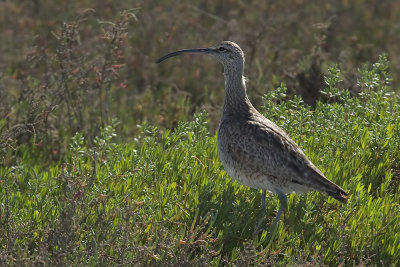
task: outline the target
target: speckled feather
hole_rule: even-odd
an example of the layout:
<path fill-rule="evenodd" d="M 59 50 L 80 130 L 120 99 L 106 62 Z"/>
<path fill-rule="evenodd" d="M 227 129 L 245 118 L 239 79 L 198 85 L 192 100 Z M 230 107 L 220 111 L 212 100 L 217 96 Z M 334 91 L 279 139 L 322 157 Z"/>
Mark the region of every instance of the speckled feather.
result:
<path fill-rule="evenodd" d="M 218 150 L 221 161 L 226 171 L 235 179 L 241 183 L 253 188 L 264 189 L 277 193 L 280 191 L 286 194 L 293 192 L 298 193 L 303 193 L 313 190 L 327 193 L 340 201 L 344 202 L 347 194 L 339 187 L 327 179 L 313 164 L 306 156 L 294 141 L 276 125 L 259 114 L 254 108 L 250 107 L 251 112 L 245 116 L 232 113 L 228 113 L 224 115 L 221 121 L 218 133 Z"/>

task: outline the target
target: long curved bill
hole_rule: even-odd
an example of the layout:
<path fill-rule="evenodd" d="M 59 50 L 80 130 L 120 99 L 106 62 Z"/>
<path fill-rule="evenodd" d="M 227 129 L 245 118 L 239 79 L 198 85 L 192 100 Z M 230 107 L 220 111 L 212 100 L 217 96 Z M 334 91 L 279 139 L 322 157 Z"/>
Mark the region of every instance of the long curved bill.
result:
<path fill-rule="evenodd" d="M 197 53 L 209 53 L 213 51 L 213 49 L 209 48 L 198 48 L 194 49 L 189 49 L 179 50 L 174 52 L 168 53 L 170 54 L 165 55 L 157 60 L 156 62 L 157 64 L 160 63 L 165 60 L 171 57 L 172 57 L 184 54 Z"/>

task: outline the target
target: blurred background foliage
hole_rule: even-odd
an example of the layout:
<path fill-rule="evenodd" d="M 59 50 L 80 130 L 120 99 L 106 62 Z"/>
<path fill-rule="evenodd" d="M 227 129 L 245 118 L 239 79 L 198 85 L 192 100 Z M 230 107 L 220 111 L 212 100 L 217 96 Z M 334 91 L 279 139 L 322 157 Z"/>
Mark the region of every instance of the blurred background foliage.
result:
<path fill-rule="evenodd" d="M 311 1 L 298 0 L 268 1 L 235 1 L 231 0 L 213 1 L 145 1 L 97 0 L 69 1 L 31 0 L 0 1 L 0 104 L 1 164 L 8 166 L 20 156 L 18 146 L 30 146 L 33 152 L 39 151 L 38 158 L 58 160 L 63 157 L 69 141 L 76 131 L 83 132 L 90 145 L 99 128 L 115 117 L 119 122 L 119 138 L 131 138 L 138 132 L 137 125 L 146 121 L 162 130 L 176 127 L 179 121 L 190 118 L 197 111 L 205 109 L 209 115 L 211 133 L 216 130 L 223 98 L 223 78 L 221 65 L 207 58 L 196 56 L 175 58 L 160 65 L 154 63 L 157 58 L 173 50 L 214 45 L 223 40 L 232 40 L 242 47 L 246 55 L 245 75 L 248 79 L 248 92 L 256 107 L 260 107 L 263 95 L 279 86 L 282 81 L 286 83 L 289 94 L 297 94 L 309 105 L 314 106 L 324 85 L 324 76 L 331 63 L 338 63 L 344 76 L 340 86 L 356 94 L 360 89 L 357 85 L 357 68 L 364 63 L 377 62 L 379 54 L 386 52 L 390 61 L 394 87 L 399 87 L 400 59 L 400 2 L 371 0 Z"/>

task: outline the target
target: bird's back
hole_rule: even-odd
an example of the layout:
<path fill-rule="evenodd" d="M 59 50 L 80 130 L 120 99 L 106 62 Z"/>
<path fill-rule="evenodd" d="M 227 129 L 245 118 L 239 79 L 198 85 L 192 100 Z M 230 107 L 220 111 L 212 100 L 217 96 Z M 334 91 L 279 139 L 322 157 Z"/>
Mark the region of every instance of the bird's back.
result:
<path fill-rule="evenodd" d="M 268 190 L 276 193 L 281 192 L 286 194 L 291 192 L 304 193 L 311 190 L 315 190 L 326 193 L 340 201 L 345 202 L 347 194 L 337 185 L 325 178 L 321 171 L 318 170 L 297 145 L 284 131 L 275 124 L 264 117 L 252 107 L 247 112 L 233 113 L 225 112 L 222 117 L 218 134 L 218 152 L 225 170 L 234 178 L 243 184 L 255 188 Z"/>

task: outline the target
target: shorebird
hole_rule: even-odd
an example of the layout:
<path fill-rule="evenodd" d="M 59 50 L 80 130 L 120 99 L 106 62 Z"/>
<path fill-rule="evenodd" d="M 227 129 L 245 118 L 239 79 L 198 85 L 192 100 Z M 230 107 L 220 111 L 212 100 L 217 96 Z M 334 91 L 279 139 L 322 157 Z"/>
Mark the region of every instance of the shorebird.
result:
<path fill-rule="evenodd" d="M 276 194 L 281 202 L 273 225 L 277 224 L 281 214 L 287 206 L 287 194 L 294 193 L 299 194 L 314 190 L 325 193 L 341 202 L 346 203 L 348 196 L 346 192 L 340 187 L 326 178 L 322 172 L 311 162 L 296 143 L 282 129 L 259 113 L 251 103 L 247 95 L 244 75 L 244 66 L 245 58 L 242 49 L 235 43 L 228 41 L 224 41 L 218 45 L 207 48 L 200 48 L 179 50 L 168 54 L 157 60 L 157 64 L 173 56 L 191 53 L 200 53 L 209 55 L 218 60 L 224 66 L 225 86 L 225 94 L 221 120 L 219 126 L 217 139 L 218 153 L 225 171 L 233 178 L 242 184 L 257 189 L 262 189 L 262 210 L 265 211 L 266 205 L 266 190 Z"/>

